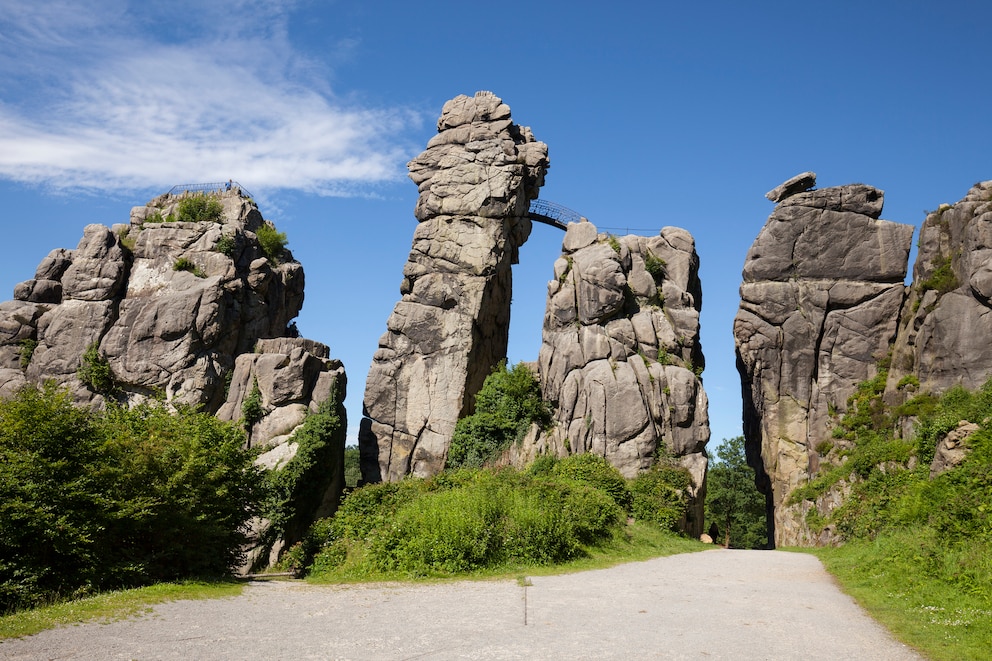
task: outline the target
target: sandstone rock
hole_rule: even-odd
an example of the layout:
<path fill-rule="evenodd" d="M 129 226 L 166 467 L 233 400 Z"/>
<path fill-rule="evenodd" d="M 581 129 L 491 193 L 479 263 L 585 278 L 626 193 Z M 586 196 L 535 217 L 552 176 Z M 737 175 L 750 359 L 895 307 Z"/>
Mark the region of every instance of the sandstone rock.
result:
<path fill-rule="evenodd" d="M 805 525 L 805 505 L 783 506 L 791 491 L 806 483 L 817 467 L 816 445 L 827 438 L 858 383 L 874 376 L 896 335 L 903 298 L 903 283 L 914 228 L 876 219 L 881 211 L 882 191 L 858 184 L 791 194 L 776 207 L 748 253 L 743 272 L 740 309 L 735 320 L 734 333 L 744 397 L 744 427 L 749 464 L 756 469 L 757 482 L 774 508 L 775 543 L 790 545 L 817 543 Z"/>
<path fill-rule="evenodd" d="M 789 179 L 767 193 L 765 197 L 773 202 L 777 203 L 795 194 L 806 191 L 814 187 L 816 183 L 816 174 L 808 171 L 799 174 Z"/>
<path fill-rule="evenodd" d="M 367 481 L 396 480 L 408 474 L 427 476 L 442 470 L 450 438 L 459 416 L 472 411 L 474 395 L 497 363 L 506 356 L 511 280 L 510 267 L 530 233 L 529 202 L 536 197 L 548 166 L 547 147 L 534 139 L 529 129 L 512 124 L 509 108 L 489 92 L 479 92 L 473 97 L 460 96 L 446 103 L 438 123 L 438 134 L 428 144 L 428 149 L 409 163 L 410 177 L 421 191 L 414 211 L 419 223 L 414 233 L 412 250 L 403 271 L 402 296 L 388 320 L 368 376 L 364 402 L 366 416 L 359 435 L 363 478 Z"/>
<path fill-rule="evenodd" d="M 929 475 L 931 479 L 942 473 L 959 465 L 963 462 L 970 450 L 967 444 L 968 438 L 980 429 L 980 425 L 963 420 L 958 423 L 956 428 L 945 435 L 939 440 L 931 466 Z"/>
<path fill-rule="evenodd" d="M 709 438 L 706 395 L 695 372 L 704 366 L 699 341 L 699 298 L 698 261 L 692 238 L 686 231 L 667 227 L 656 237 L 611 237 L 597 232 L 592 222 L 570 224 L 563 243 L 563 255 L 555 264 L 555 278 L 548 284 L 548 301 L 538 368 L 543 397 L 555 405 L 555 426 L 544 435 L 529 436 L 507 454 L 508 462 L 521 464 L 543 451 L 559 456 L 590 451 L 605 457 L 628 478 L 652 466 L 659 448 L 678 459 L 693 475 L 693 502 L 685 528 L 693 537 L 702 533 L 702 489 L 706 466 L 705 446 Z"/>

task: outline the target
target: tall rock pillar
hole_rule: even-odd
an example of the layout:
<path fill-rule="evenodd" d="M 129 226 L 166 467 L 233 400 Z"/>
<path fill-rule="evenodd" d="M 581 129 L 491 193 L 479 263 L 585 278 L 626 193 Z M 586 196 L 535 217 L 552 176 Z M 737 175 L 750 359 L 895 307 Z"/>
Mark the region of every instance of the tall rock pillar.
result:
<path fill-rule="evenodd" d="M 511 268 L 532 227 L 528 215 L 529 201 L 536 198 L 549 164 L 546 144 L 536 141 L 529 129 L 512 123 L 510 108 L 490 92 L 479 92 L 473 97 L 459 96 L 444 104 L 436 135 L 423 153 L 409 163 L 410 176 L 420 189 L 415 211 L 418 222 L 401 286 L 401 297 L 387 321 L 368 376 L 364 401 L 365 414 L 359 436 L 363 478 L 367 481 L 394 481 L 408 474 L 427 476 L 442 470 L 456 421 L 473 407 L 473 399 L 488 374 L 506 354 L 510 313 Z"/>
<path fill-rule="evenodd" d="M 883 191 L 861 184 L 814 190 L 815 175 L 806 172 L 767 194 L 777 205 L 746 256 L 739 310 L 733 326 L 744 401 L 744 427 L 748 462 L 756 471 L 758 487 L 766 494 L 777 545 L 808 545 L 830 540 L 814 539 L 804 520 L 811 503 L 788 504 L 788 495 L 817 473 L 820 449 L 860 381 L 873 378 L 895 337 L 904 294 L 904 280 L 914 227 L 878 219 L 882 211 Z"/>

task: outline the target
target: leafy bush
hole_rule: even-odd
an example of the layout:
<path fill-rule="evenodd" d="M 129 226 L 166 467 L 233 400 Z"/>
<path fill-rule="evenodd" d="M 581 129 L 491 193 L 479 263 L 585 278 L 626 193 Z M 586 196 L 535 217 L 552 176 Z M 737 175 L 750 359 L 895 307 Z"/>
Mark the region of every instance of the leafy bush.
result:
<path fill-rule="evenodd" d="M 0 612 L 95 591 L 195 576 L 223 575 L 240 561 L 244 521 L 255 512 L 260 477 L 238 428 L 208 415 L 181 408 L 174 416 L 162 406 L 144 405 L 131 410 L 111 405 L 106 412 L 96 413 L 74 407 L 68 394 L 50 384 L 43 389 L 24 388 L 10 401 L 0 401 Z"/>
<path fill-rule="evenodd" d="M 77 378 L 95 392 L 107 395 L 111 394 L 116 388 L 116 382 L 108 361 L 100 352 L 97 343 L 93 343 L 86 350 L 82 356 L 80 365 L 77 371 Z"/>
<path fill-rule="evenodd" d="M 497 456 L 513 442 L 523 436 L 534 422 L 542 426 L 550 425 L 551 413 L 548 404 L 541 399 L 540 388 L 536 378 L 522 362 L 509 369 L 503 361 L 486 379 L 476 398 L 476 412 L 458 421 L 449 448 L 447 460 L 447 467 L 469 466 L 478 468 Z"/>
<path fill-rule="evenodd" d="M 632 499 L 631 512 L 634 518 L 640 521 L 655 523 L 667 530 L 677 531 L 686 513 L 688 502 L 688 491 L 691 481 L 691 477 L 685 468 L 673 464 L 662 457 L 649 471 L 639 474 L 629 482 Z"/>
<path fill-rule="evenodd" d="M 587 548 L 614 538 L 625 522 L 624 512 L 605 491 L 557 475 L 502 469 L 464 469 L 446 472 L 427 480 L 409 478 L 400 483 L 368 485 L 349 493 L 327 527 L 321 527 L 320 549 L 313 558 L 314 572 L 346 571 L 349 576 L 396 572 L 419 576 L 456 573 L 523 563 L 549 564 L 562 562 L 585 554 Z"/>
<path fill-rule="evenodd" d="M 717 450 L 718 461 L 710 463 L 707 471 L 706 520 L 708 524 L 715 524 L 723 538 L 714 541 L 721 542 L 729 547 L 750 549 L 763 548 L 768 544 L 765 498 L 756 488 L 754 471 L 746 462 L 744 437 L 737 437 L 725 441 Z"/>
<path fill-rule="evenodd" d="M 262 403 L 261 392 L 258 383 L 257 378 L 254 378 L 252 388 L 247 397 L 244 398 L 241 409 L 242 415 L 242 423 L 246 432 L 250 433 L 253 426 L 265 416 L 265 410 Z"/>
<path fill-rule="evenodd" d="M 223 206 L 217 198 L 203 194 L 184 197 L 178 204 L 176 210 L 176 219 L 180 222 L 216 222 L 221 219 L 223 212 Z"/>
<path fill-rule="evenodd" d="M 594 487 L 608 494 L 616 504 L 625 510 L 629 510 L 632 503 L 632 496 L 625 479 L 617 469 L 601 456 L 589 453 L 583 453 L 569 456 L 557 462 L 552 470 L 552 474 Z"/>
<path fill-rule="evenodd" d="M 220 237 L 215 245 L 215 250 L 220 253 L 233 258 L 236 247 L 236 241 L 234 237 L 229 235 L 224 235 Z"/>
<path fill-rule="evenodd" d="M 31 339 L 25 339 L 20 342 L 19 360 L 19 364 L 22 369 L 26 369 L 30 364 L 34 352 L 38 344 L 37 340 Z"/>
<path fill-rule="evenodd" d="M 265 222 L 255 232 L 260 246 L 263 252 L 268 259 L 274 263 L 278 263 L 282 257 L 287 243 L 286 233 L 278 232 L 272 224 Z"/>
<path fill-rule="evenodd" d="M 343 469 L 345 428 L 342 422 L 344 418 L 343 406 L 338 400 L 334 388 L 329 396 L 314 413 L 308 415 L 299 429 L 293 434 L 292 439 L 297 445 L 296 454 L 283 468 L 266 473 L 266 497 L 263 509 L 265 518 L 272 522 L 268 532 L 271 538 L 280 537 L 291 545 L 302 539 L 313 522 L 312 515 L 318 513 L 337 468 Z"/>
<path fill-rule="evenodd" d="M 174 217 L 171 213 L 168 218 L 164 218 L 160 211 L 156 211 L 146 216 L 143 222 L 147 224 L 156 224 L 174 220 Z"/>
<path fill-rule="evenodd" d="M 652 277 L 656 285 L 661 285 L 667 274 L 667 264 L 664 259 L 659 258 L 649 251 L 644 255 L 645 268 Z"/>
<path fill-rule="evenodd" d="M 185 257 L 180 257 L 173 263 L 173 271 L 185 271 L 191 273 L 197 277 L 202 278 L 206 277 L 206 274 L 189 259 Z"/>

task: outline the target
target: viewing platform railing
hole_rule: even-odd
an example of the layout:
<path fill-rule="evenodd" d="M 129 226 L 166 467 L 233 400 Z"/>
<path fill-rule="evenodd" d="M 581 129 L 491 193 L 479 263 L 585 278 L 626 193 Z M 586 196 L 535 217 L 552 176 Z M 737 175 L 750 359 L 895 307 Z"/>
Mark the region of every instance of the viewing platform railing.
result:
<path fill-rule="evenodd" d="M 182 184 L 174 186 L 167 193 L 171 195 L 179 195 L 188 192 L 198 192 L 205 193 L 224 192 L 230 190 L 239 191 L 242 197 L 251 198 L 255 197 L 237 182 L 232 180 L 227 182 L 200 183 L 194 184 Z"/>

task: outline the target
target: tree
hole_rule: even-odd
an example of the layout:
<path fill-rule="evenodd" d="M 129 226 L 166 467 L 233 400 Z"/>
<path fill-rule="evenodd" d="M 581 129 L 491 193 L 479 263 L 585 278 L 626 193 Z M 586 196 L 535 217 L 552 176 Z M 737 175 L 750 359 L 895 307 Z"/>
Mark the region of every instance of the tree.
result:
<path fill-rule="evenodd" d="M 711 463 L 707 475 L 706 519 L 708 527 L 715 524 L 723 537 L 723 544 L 732 548 L 763 548 L 767 540 L 766 527 L 765 498 L 755 487 L 753 471 L 746 462 L 743 436 L 724 441 L 717 451 L 717 461 Z"/>

